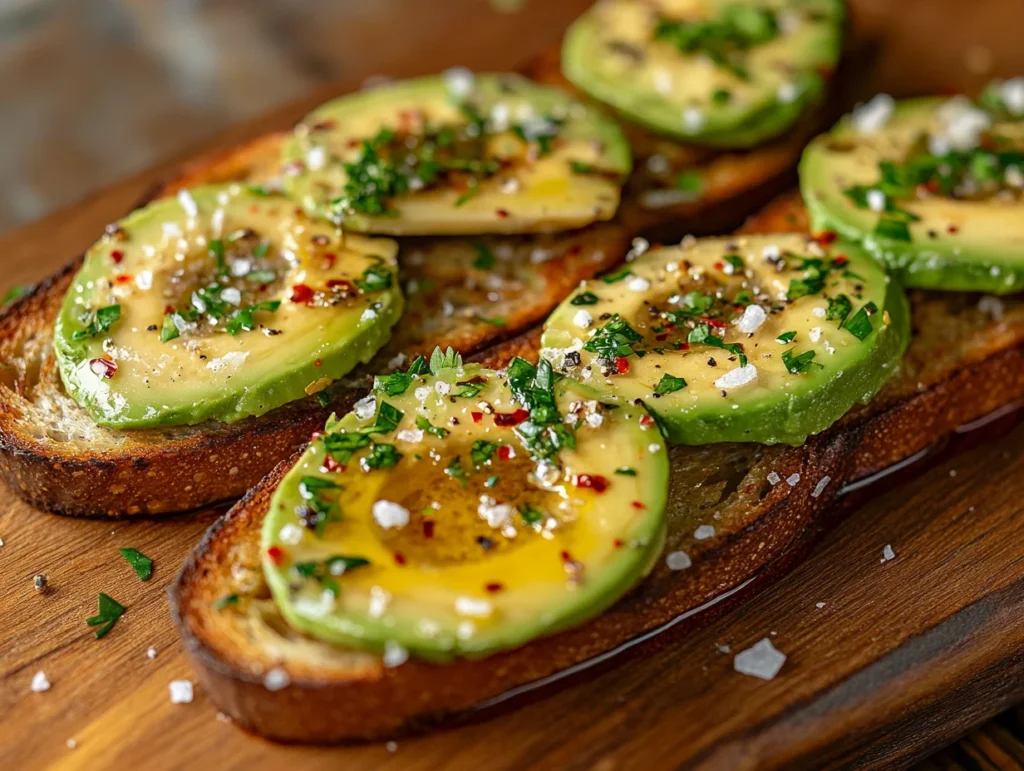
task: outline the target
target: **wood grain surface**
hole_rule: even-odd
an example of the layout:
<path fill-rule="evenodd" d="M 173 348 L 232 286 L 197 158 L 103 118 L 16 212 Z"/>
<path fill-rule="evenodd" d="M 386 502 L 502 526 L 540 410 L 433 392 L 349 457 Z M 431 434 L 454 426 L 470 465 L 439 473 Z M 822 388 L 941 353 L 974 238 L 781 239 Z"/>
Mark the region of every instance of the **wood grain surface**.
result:
<path fill-rule="evenodd" d="M 593 669 L 437 732 L 392 743 L 329 749 L 274 746 L 218 720 L 200 690 L 191 705 L 170 704 L 169 681 L 192 678 L 170 623 L 164 591 L 190 548 L 219 512 L 127 523 L 69 520 L 34 512 L 0 489 L 0 768 L 347 768 L 532 768 L 613 769 L 677 767 L 719 769 L 851 767 L 897 769 L 933 752 L 1024 697 L 1024 457 L 1024 428 L 1004 431 L 1002 426 L 963 437 L 882 486 L 860 492 L 834 513 L 837 524 L 799 566 L 782 565 L 726 602 Z M 913 89 L 894 46 L 922 56 L 919 70 L 953 85 L 975 83 L 981 76 L 962 67 L 965 47 L 996 39 L 995 71 L 1024 70 L 1024 51 L 1007 36 L 1008 18 L 1023 21 L 1021 2 L 908 0 L 895 8 L 882 0 L 861 0 L 854 15 L 865 36 L 890 38 L 879 61 L 897 86 Z M 498 19 L 455 2 L 445 36 L 423 52 L 395 54 L 395 74 L 429 71 L 454 63 L 506 68 L 551 42 L 583 3 L 530 4 L 521 15 Z M 39 279 L 92 241 L 104 223 L 123 213 L 174 164 L 170 162 L 0 239 L 5 284 Z M 1008 737 L 1020 724 L 1018 713 L 1010 713 L 929 762 L 928 768 L 1019 768 L 1021 753 Z M 329 94 L 348 89 L 379 68 L 370 56 L 344 82 L 217 139 L 219 145 L 284 125 Z M 767 636 L 789 659 L 777 679 L 766 683 L 733 672 L 733 654 Z M 129 608 L 110 634 L 98 641 L 84 620 L 95 613 L 98 592 L 107 593 Z M 132 546 L 155 559 L 154 577 L 142 583 L 116 550 Z M 950 44 L 924 50 L 915 33 L 941 26 Z M 44 671 L 52 686 L 42 694 L 30 691 L 34 673 Z M 47 575 L 48 591 L 34 590 L 33 575 Z M 882 563 L 886 543 L 897 557 Z M 506 35 L 511 17 L 519 34 Z"/>

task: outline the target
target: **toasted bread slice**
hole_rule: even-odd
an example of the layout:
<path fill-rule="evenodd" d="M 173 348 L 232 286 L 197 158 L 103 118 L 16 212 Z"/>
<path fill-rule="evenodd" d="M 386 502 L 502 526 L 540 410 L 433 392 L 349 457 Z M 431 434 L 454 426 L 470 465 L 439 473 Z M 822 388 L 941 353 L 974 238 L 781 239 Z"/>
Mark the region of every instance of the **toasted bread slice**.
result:
<path fill-rule="evenodd" d="M 389 670 L 377 656 L 323 643 L 292 631 L 278 613 L 263 581 L 259 549 L 261 523 L 274 489 L 291 463 L 287 460 L 212 527 L 186 563 L 170 592 L 175 618 L 202 686 L 218 709 L 251 730 L 280 741 L 323 743 L 391 736 L 494 701 L 515 690 L 602 657 L 739 586 L 788 550 L 829 506 L 842 486 L 912 455 L 955 429 L 1024 396 L 1024 302 L 1006 298 L 998 308 L 975 297 L 921 293 L 914 296 L 915 336 L 903 368 L 871 404 L 855 410 L 832 429 L 797 448 L 733 444 L 672 448 L 667 552 L 686 551 L 693 566 L 674 572 L 663 561 L 637 589 L 601 616 L 584 625 L 488 658 L 435 665 L 413 660 Z M 747 225 L 746 231 L 800 230 L 807 225 L 798 196 L 779 201 Z M 515 355 L 536 356 L 536 331 L 486 352 L 480 358 L 489 366 L 500 366 Z M 714 538 L 695 541 L 694 529 L 710 523 L 716 529 Z"/>
<path fill-rule="evenodd" d="M 598 225 L 571 233 L 500 239 L 428 239 L 404 242 L 400 263 L 407 298 L 405 315 L 387 345 L 368 366 L 331 388 L 332 403 L 326 409 L 313 397 L 283 406 L 263 416 L 229 424 L 208 423 L 190 427 L 121 431 L 97 426 L 63 389 L 52 351 L 52 325 L 79 261 L 75 261 L 11 305 L 0 317 L 0 474 L 12 489 L 36 507 L 68 515 L 115 516 L 177 512 L 240 496 L 305 441 L 333 409 L 345 411 L 365 388 L 369 373 L 379 373 L 419 354 L 429 354 L 435 345 L 452 346 L 468 355 L 540 322 L 578 282 L 617 263 L 626 249 L 625 233 L 617 225 Z M 210 161 L 209 175 L 216 180 L 232 177 L 266 147 L 241 147 L 244 162 L 229 154 Z M 486 271 L 474 267 L 480 243 L 494 255 L 494 266 Z M 198 167 L 187 172 L 190 182 L 201 178 Z"/>

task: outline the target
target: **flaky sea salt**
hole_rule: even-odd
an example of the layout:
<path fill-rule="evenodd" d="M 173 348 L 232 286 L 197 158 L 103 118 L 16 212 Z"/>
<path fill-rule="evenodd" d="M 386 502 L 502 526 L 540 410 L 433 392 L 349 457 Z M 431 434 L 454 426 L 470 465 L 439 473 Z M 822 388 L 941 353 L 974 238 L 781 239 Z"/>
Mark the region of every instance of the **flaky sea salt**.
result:
<path fill-rule="evenodd" d="M 687 569 L 692 566 L 692 560 L 686 552 L 680 550 L 669 553 L 666 557 L 666 564 L 669 569 L 675 571 Z"/>
<path fill-rule="evenodd" d="M 786 660 L 786 656 L 775 648 L 769 638 L 764 638 L 753 646 L 737 654 L 734 659 L 734 667 L 737 672 L 765 680 L 772 680 L 780 671 Z"/>
<path fill-rule="evenodd" d="M 191 703 L 193 699 L 193 685 L 191 681 L 185 680 L 176 680 L 170 682 L 169 687 L 170 700 L 172 704 L 184 704 Z"/>

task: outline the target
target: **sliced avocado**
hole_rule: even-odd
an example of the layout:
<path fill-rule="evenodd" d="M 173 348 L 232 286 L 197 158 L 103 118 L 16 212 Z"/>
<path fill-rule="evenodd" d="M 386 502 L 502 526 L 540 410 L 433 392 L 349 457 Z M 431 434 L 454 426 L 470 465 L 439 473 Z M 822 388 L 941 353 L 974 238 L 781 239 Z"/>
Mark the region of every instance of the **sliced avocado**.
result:
<path fill-rule="evenodd" d="M 581 89 L 648 128 L 694 143 L 716 147 L 750 147 L 782 133 L 824 93 L 827 75 L 834 69 L 840 55 L 844 9 L 842 0 L 607 0 L 596 4 L 572 25 L 563 42 L 562 65 L 565 75 Z"/>
<path fill-rule="evenodd" d="M 194 424 L 210 419 L 228 422 L 259 414 L 319 391 L 373 355 L 385 343 L 402 310 L 394 241 L 343 234 L 328 224 L 312 221 L 289 200 L 233 185 L 199 188 L 151 203 L 108 228 L 107 235 L 90 248 L 67 294 L 55 324 L 54 347 L 64 386 L 100 425 L 121 429 Z"/>
<path fill-rule="evenodd" d="M 278 487 L 262 529 L 263 568 L 274 599 L 291 626 L 325 641 L 401 655 L 403 651 L 433 659 L 480 655 L 515 646 L 579 622 L 604 610 L 648 573 L 663 547 L 668 464 L 666 447 L 653 421 L 641 406 L 610 409 L 583 395 L 570 379 L 555 381 L 550 365 L 515 359 L 505 373 L 462 364 L 449 353 L 447 360 L 436 351 L 429 373 L 421 358 L 406 372 L 378 378 L 373 393 L 313 442 Z"/>
<path fill-rule="evenodd" d="M 1014 292 L 1024 289 L 1024 108 L 1017 114 L 1004 107 L 998 96 L 1006 85 L 987 89 L 983 108 L 962 97 L 917 99 L 895 102 L 884 94 L 864 105 L 808 147 L 800 164 L 800 186 L 815 229 L 831 230 L 858 242 L 895 272 L 906 286 L 963 291 Z M 1024 80 L 1019 80 L 1018 91 L 1024 95 Z"/>
<path fill-rule="evenodd" d="M 475 74 L 458 69 L 439 76 L 401 81 L 333 100 L 316 109 L 298 125 L 283 151 L 286 189 L 314 216 L 331 220 L 353 231 L 399 235 L 514 233 L 564 230 L 611 218 L 618 206 L 621 184 L 632 165 L 629 145 L 615 122 L 557 90 L 541 86 L 515 75 Z"/>
<path fill-rule="evenodd" d="M 669 441 L 685 444 L 742 441 L 797 444 L 828 427 L 858 401 L 868 400 L 894 372 L 909 339 L 909 308 L 903 292 L 871 258 L 854 245 L 837 243 L 827 246 L 805 236 L 782 234 L 728 238 L 686 239 L 680 247 L 653 249 L 605 277 L 583 283 L 546 321 L 541 352 L 565 375 L 578 379 L 600 400 L 621 404 L 643 402 L 659 420 Z"/>

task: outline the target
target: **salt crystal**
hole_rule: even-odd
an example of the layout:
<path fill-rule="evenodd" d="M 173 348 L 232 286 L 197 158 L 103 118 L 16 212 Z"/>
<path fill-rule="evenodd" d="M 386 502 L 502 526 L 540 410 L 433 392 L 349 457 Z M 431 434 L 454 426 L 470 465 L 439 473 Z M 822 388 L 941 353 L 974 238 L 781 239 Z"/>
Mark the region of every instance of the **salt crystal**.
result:
<path fill-rule="evenodd" d="M 265 688 L 270 691 L 278 691 L 288 686 L 290 682 L 290 677 L 285 669 L 278 667 L 274 667 L 266 673 L 263 679 L 263 683 Z"/>
<path fill-rule="evenodd" d="M 172 704 L 184 704 L 191 703 L 193 699 L 193 685 L 191 681 L 185 680 L 176 680 L 170 682 L 169 686 L 170 700 Z"/>
<path fill-rule="evenodd" d="M 468 96 L 473 90 L 475 80 L 474 73 L 470 70 L 464 67 L 453 67 L 443 71 L 442 76 L 450 94 L 458 99 L 462 99 Z"/>
<path fill-rule="evenodd" d="M 891 545 L 890 544 L 886 544 L 883 549 L 883 557 L 881 562 L 889 561 L 895 559 L 896 555 Z"/>
<path fill-rule="evenodd" d="M 778 484 L 781 480 L 779 474 L 772 470 L 767 476 L 767 480 L 773 486 Z"/>
<path fill-rule="evenodd" d="M 811 494 L 812 497 L 815 498 L 819 497 L 824 490 L 830 481 L 830 476 L 826 475 L 820 479 Z"/>
<path fill-rule="evenodd" d="M 301 542 L 304 533 L 304 529 L 293 523 L 288 523 L 281 528 L 278 535 L 281 542 L 290 545 L 296 545 Z"/>
<path fill-rule="evenodd" d="M 818 609 L 824 608 L 825 604 L 824 602 L 817 602 L 814 606 Z"/>
<path fill-rule="evenodd" d="M 40 670 L 33 676 L 30 687 L 33 692 L 43 692 L 49 690 L 51 686 L 51 684 L 44 672 Z"/>
<path fill-rule="evenodd" d="M 409 651 L 397 641 L 389 640 L 385 642 L 382 660 L 385 667 L 390 668 L 398 667 L 409 659 Z"/>
<path fill-rule="evenodd" d="M 886 201 L 886 195 L 880 190 L 876 189 L 872 189 L 866 192 L 866 202 L 869 209 L 875 212 L 881 212 L 885 209 Z"/>
<path fill-rule="evenodd" d="M 455 601 L 455 609 L 457 613 L 464 616 L 481 617 L 486 617 L 492 614 L 493 608 L 489 601 L 465 596 L 458 596 Z"/>
<path fill-rule="evenodd" d="M 647 291 L 650 287 L 650 281 L 647 279 L 636 275 L 635 277 L 631 278 L 627 285 L 630 290 L 640 292 Z"/>
<path fill-rule="evenodd" d="M 367 420 L 373 417 L 376 411 L 376 397 L 369 395 L 357 401 L 354 405 L 354 412 L 357 418 L 361 420 Z"/>
<path fill-rule="evenodd" d="M 684 128 L 688 131 L 693 132 L 699 131 L 704 127 L 706 120 L 704 114 L 699 108 L 690 106 L 683 109 L 682 114 L 682 120 Z"/>
<path fill-rule="evenodd" d="M 863 133 L 869 133 L 881 129 L 888 121 L 895 105 L 894 99 L 887 94 L 878 94 L 866 103 L 857 107 L 851 115 L 851 122 L 857 131 Z"/>
<path fill-rule="evenodd" d="M 786 483 L 791 487 L 795 487 L 799 483 L 801 475 L 795 472 L 785 479 Z"/>
<path fill-rule="evenodd" d="M 758 375 L 756 367 L 752 364 L 747 365 L 730 370 L 714 381 L 716 387 L 724 389 L 740 387 L 756 380 Z"/>
<path fill-rule="evenodd" d="M 715 527 L 708 525 L 701 525 L 695 530 L 694 537 L 698 540 L 705 540 L 711 538 L 715 535 Z"/>
<path fill-rule="evenodd" d="M 742 315 L 736 324 L 737 328 L 742 332 L 748 334 L 754 333 L 763 325 L 767 318 L 765 310 L 761 306 L 754 304 L 746 306 Z"/>
<path fill-rule="evenodd" d="M 593 321 L 592 315 L 586 310 L 581 309 L 576 312 L 572 322 L 578 327 L 584 329 L 590 327 Z"/>
<path fill-rule="evenodd" d="M 372 514 L 374 518 L 381 527 L 386 529 L 395 528 L 402 528 L 408 524 L 410 517 L 409 511 L 404 507 L 399 504 L 389 501 L 381 499 L 374 502 L 372 509 Z"/>
<path fill-rule="evenodd" d="M 156 655 L 157 655 L 157 651 L 154 647 L 150 647 L 147 651 L 147 656 L 150 660 L 155 659 Z"/>
<path fill-rule="evenodd" d="M 772 680 L 780 671 L 786 660 L 786 656 L 775 648 L 769 638 L 764 638 L 753 646 L 736 655 L 734 659 L 734 667 L 737 672 L 765 680 Z"/>
<path fill-rule="evenodd" d="M 666 557 L 666 564 L 669 569 L 675 571 L 687 569 L 692 566 L 692 561 L 688 554 L 684 551 L 676 551 L 669 553 Z"/>

